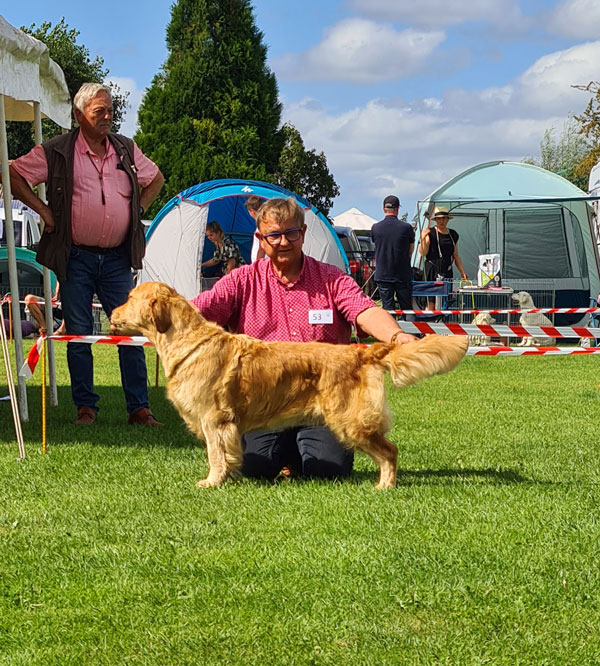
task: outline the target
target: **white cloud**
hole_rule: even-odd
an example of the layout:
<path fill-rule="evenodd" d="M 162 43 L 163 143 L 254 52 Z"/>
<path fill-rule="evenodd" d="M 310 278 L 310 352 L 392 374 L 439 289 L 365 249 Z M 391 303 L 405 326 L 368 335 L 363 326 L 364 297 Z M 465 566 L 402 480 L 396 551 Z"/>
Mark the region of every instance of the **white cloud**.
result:
<path fill-rule="evenodd" d="M 574 111 L 582 110 L 587 101 L 586 94 L 571 87 L 575 85 L 585 85 L 591 81 L 598 79 L 598 63 L 600 59 L 600 40 L 583 44 L 561 51 L 549 54 L 539 59 L 517 79 L 518 91 L 517 97 L 518 103 L 533 110 L 567 114 Z"/>
<path fill-rule="evenodd" d="M 140 105 L 144 95 L 145 91 L 138 88 L 136 83 L 132 78 L 113 76 L 108 77 L 107 83 L 114 83 L 120 88 L 122 92 L 130 92 L 128 102 L 130 106 L 125 115 L 124 121 L 121 125 L 119 132 L 126 136 L 131 137 L 135 134 L 137 127 L 137 116 Z"/>
<path fill-rule="evenodd" d="M 600 2 L 596 0 L 562 0 L 549 12 L 547 26 L 548 30 L 566 37 L 581 39 L 598 38 L 600 31 Z"/>
<path fill-rule="evenodd" d="M 359 84 L 366 84 L 410 77 L 422 70 L 430 55 L 446 39 L 443 31 L 420 31 L 412 29 L 397 31 L 390 26 L 363 19 L 345 19 L 326 31 L 323 40 L 317 45 L 300 54 L 288 54 L 270 62 L 278 77 L 284 79 L 322 81 L 344 81 Z"/>
<path fill-rule="evenodd" d="M 475 20 L 479 21 L 500 22 L 504 24 L 511 23 L 514 30 L 524 20 L 516 0 L 451 0 L 417 0 L 413 2 L 394 0 L 349 0 L 348 5 L 360 15 L 382 20 L 394 21 L 427 28 L 434 28 L 445 27 Z"/>
<path fill-rule="evenodd" d="M 362 200 L 374 202 L 369 214 L 377 214 L 383 196 L 392 192 L 407 200 L 422 199 L 448 179 L 479 163 L 496 160 L 520 161 L 525 156 L 539 154 L 539 145 L 545 130 L 551 127 L 562 128 L 569 113 L 584 109 L 589 96 L 570 87 L 572 83 L 587 82 L 595 65 L 600 59 L 600 42 L 594 42 L 544 56 L 512 81 L 503 86 L 474 91 L 462 89 L 448 89 L 438 96 L 409 101 L 394 99 L 373 99 L 364 105 L 339 114 L 333 113 L 309 100 L 287 104 L 283 113 L 301 132 L 306 146 L 326 153 L 329 167 L 342 189 L 334 214 Z"/>

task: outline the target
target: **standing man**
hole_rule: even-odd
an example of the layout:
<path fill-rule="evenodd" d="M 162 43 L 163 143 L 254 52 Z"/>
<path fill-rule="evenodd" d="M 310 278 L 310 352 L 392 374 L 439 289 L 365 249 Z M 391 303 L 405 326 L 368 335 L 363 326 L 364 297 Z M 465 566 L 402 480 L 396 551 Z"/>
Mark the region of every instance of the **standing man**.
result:
<path fill-rule="evenodd" d="M 408 310 L 412 309 L 411 286 L 412 275 L 410 262 L 412 253 L 414 248 L 415 234 L 413 227 L 406 222 L 398 219 L 398 211 L 401 204 L 397 196 L 389 195 L 383 200 L 383 210 L 385 218 L 372 226 L 371 236 L 375 244 L 375 256 L 376 266 L 374 279 L 379 289 L 383 310 Z M 396 308 L 396 299 L 398 304 Z"/>
<path fill-rule="evenodd" d="M 145 156 L 131 139 L 111 132 L 113 109 L 110 88 L 96 83 L 84 83 L 74 98 L 74 113 L 80 127 L 37 146 L 10 166 L 11 186 L 16 197 L 39 213 L 45 223 L 36 259 L 55 272 L 60 283 L 64 320 L 68 334 L 88 335 L 93 333 L 92 299 L 96 293 L 108 317 L 114 308 L 125 302 L 133 284 L 132 270 L 141 268 L 146 243 L 140 218 L 161 189 L 164 179 L 157 166 Z M 129 423 L 150 426 L 161 426 L 149 409 L 146 366 L 143 348 L 119 346 L 118 352 Z M 93 424 L 96 420 L 99 396 L 93 390 L 93 359 L 90 345 L 69 342 L 67 349 L 72 395 L 77 411 L 76 424 Z M 45 182 L 48 186 L 48 206 L 36 196 L 29 186 Z"/>
<path fill-rule="evenodd" d="M 315 341 L 343 344 L 349 344 L 353 325 L 364 334 L 371 335 L 381 341 L 401 344 L 415 339 L 402 332 L 394 319 L 364 294 L 352 278 L 337 267 L 317 261 L 301 252 L 305 234 L 304 212 L 294 199 L 274 198 L 263 204 L 258 215 L 256 235 L 266 255 L 266 259 L 242 266 L 225 276 L 209 291 L 203 292 L 192 301 L 207 319 L 229 328 L 233 332 L 246 334 L 258 339 L 300 342 Z M 306 476 L 325 478 L 343 477 L 352 473 L 353 453 L 342 446 L 327 427 L 306 426 L 248 433 L 243 437 L 244 453 L 243 472 L 246 476 L 273 478 L 289 469 Z"/>
<path fill-rule="evenodd" d="M 253 195 L 248 197 L 244 204 L 250 217 L 255 221 L 257 220 L 258 212 L 264 202 L 264 200 L 257 196 Z M 256 235 L 254 235 L 251 251 L 251 262 L 264 258 L 265 254 Z"/>

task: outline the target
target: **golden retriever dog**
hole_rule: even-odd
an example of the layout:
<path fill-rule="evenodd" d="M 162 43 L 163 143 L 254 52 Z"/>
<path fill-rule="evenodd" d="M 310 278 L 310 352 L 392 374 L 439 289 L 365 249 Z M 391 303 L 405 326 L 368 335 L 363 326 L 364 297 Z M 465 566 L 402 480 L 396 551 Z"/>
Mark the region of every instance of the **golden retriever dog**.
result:
<path fill-rule="evenodd" d="M 491 325 L 497 322 L 490 313 L 482 312 L 475 316 L 472 323 L 476 325 Z M 491 342 L 491 338 L 489 336 L 481 335 L 468 336 L 469 344 L 472 346 L 490 346 Z"/>
<path fill-rule="evenodd" d="M 549 318 L 541 313 L 525 313 L 520 315 L 519 322 L 523 327 L 532 326 L 554 326 Z M 555 346 L 556 342 L 556 338 L 546 337 L 535 337 L 529 336 L 523 338 L 517 346 Z M 518 305 L 520 309 L 533 309 L 536 307 L 531 296 L 528 292 L 523 291 L 512 294 L 512 300 Z"/>
<path fill-rule="evenodd" d="M 113 311 L 111 321 L 113 330 L 123 334 L 143 333 L 156 347 L 168 381 L 167 394 L 191 431 L 206 443 L 209 471 L 207 478 L 198 482 L 198 487 L 219 486 L 229 477 L 239 476 L 242 460 L 241 435 L 254 430 L 304 425 L 326 425 L 346 447 L 365 451 L 378 465 L 380 470 L 378 488 L 395 487 L 398 449 L 384 437 L 390 426 L 390 417 L 385 398 L 384 375 L 388 371 L 395 386 L 404 387 L 430 376 L 450 371 L 461 361 L 468 347 L 467 337 L 432 336 L 404 345 L 377 343 L 367 347 L 321 343 L 264 342 L 245 335 L 228 333 L 220 326 L 204 319 L 195 307 L 165 283 L 146 282 L 131 291 L 127 302 Z"/>

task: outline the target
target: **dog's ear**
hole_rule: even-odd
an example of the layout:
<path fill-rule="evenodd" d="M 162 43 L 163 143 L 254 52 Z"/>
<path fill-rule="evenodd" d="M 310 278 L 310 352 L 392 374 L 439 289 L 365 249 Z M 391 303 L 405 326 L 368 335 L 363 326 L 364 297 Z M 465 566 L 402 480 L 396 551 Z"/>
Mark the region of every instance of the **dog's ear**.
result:
<path fill-rule="evenodd" d="M 166 299 L 156 298 L 150 301 L 150 306 L 155 325 L 158 333 L 164 333 L 171 327 L 172 323 L 169 308 L 168 310 Z"/>

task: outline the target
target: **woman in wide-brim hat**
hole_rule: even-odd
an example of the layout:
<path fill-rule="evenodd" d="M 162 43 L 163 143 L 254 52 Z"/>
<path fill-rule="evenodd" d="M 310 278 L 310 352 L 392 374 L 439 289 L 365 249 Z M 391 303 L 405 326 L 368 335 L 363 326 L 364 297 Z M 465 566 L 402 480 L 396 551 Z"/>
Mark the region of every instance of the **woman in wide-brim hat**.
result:
<path fill-rule="evenodd" d="M 425 281 L 452 280 L 453 276 L 452 266 L 454 262 L 463 280 L 468 278 L 458 251 L 459 234 L 454 230 L 448 228 L 448 223 L 452 216 L 444 205 L 435 208 L 433 214 L 429 219 L 435 222 L 434 228 L 429 226 L 422 231 L 419 252 L 425 259 L 425 265 L 424 269 Z M 428 307 L 433 308 L 434 301 L 428 301 Z"/>

